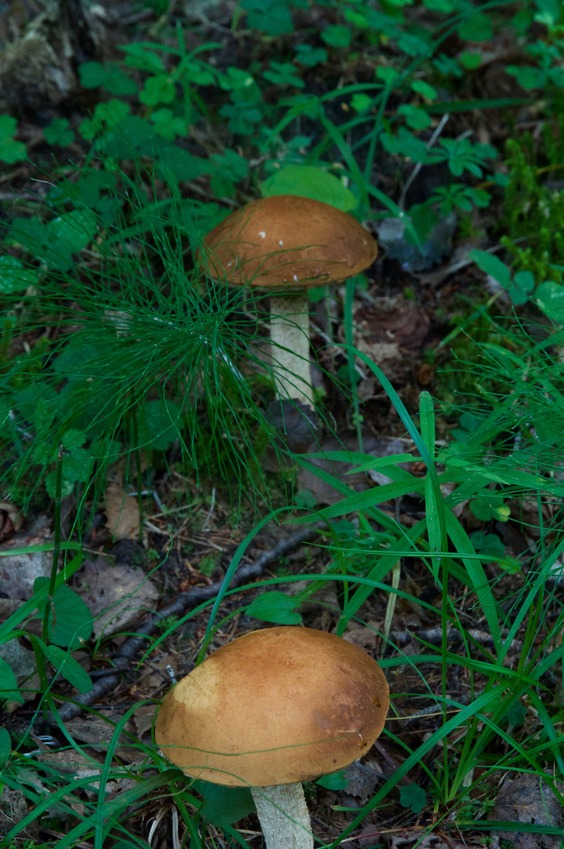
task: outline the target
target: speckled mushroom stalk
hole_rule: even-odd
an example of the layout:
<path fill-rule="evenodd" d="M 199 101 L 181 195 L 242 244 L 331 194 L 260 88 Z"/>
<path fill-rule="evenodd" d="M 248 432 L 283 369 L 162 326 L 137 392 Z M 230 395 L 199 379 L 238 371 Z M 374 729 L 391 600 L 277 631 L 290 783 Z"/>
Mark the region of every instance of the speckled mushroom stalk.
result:
<path fill-rule="evenodd" d="M 165 696 L 157 715 L 154 736 L 164 755 L 190 776 L 226 786 L 250 786 L 268 849 L 313 849 L 311 825 L 301 783 L 341 768 L 365 755 L 383 728 L 389 701 L 387 682 L 378 664 L 363 650 L 332 634 L 301 627 L 278 627 L 250 632 L 217 650 L 180 682 Z"/>
<path fill-rule="evenodd" d="M 253 201 L 230 215 L 206 236 L 202 251 L 206 268 L 213 278 L 224 280 L 232 285 L 258 287 L 268 290 L 271 297 L 271 336 L 275 369 L 275 387 L 278 400 L 296 399 L 312 409 L 313 401 L 310 367 L 310 349 L 308 289 L 339 283 L 359 273 L 371 265 L 377 254 L 377 243 L 355 218 L 325 203 L 296 195 L 280 195 Z"/>
<path fill-rule="evenodd" d="M 270 336 L 273 351 L 275 391 L 277 400 L 292 398 L 304 404 L 309 408 L 314 408 L 313 389 L 311 379 L 309 315 L 309 300 L 307 292 L 294 292 L 287 296 L 279 295 L 271 297 Z"/>
<path fill-rule="evenodd" d="M 302 784 L 298 783 L 251 788 L 251 791 L 267 849 L 313 849 L 314 842 L 309 811 L 306 802 Z"/>

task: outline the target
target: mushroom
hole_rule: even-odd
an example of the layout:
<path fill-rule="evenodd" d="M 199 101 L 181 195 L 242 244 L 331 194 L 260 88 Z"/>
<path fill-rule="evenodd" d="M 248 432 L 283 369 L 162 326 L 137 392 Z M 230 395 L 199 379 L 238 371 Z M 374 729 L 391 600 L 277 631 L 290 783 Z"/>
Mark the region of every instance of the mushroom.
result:
<path fill-rule="evenodd" d="M 210 276 L 238 286 L 265 287 L 271 294 L 271 340 L 276 350 L 277 369 L 275 375 L 276 394 L 278 399 L 294 398 L 313 409 L 313 397 L 310 372 L 308 289 L 341 282 L 359 273 L 370 265 L 377 256 L 377 243 L 354 217 L 330 205 L 305 197 L 290 195 L 279 195 L 253 201 L 230 215 L 205 237 L 203 248 Z"/>
<path fill-rule="evenodd" d="M 250 786 L 268 849 L 314 849 L 311 825 L 301 782 L 344 767 L 367 752 L 383 728 L 389 702 L 388 684 L 378 664 L 364 651 L 336 635 L 301 627 L 275 627 L 248 633 L 217 650 L 176 685 L 164 698 L 156 718 L 155 738 L 165 756 L 191 777 L 227 786 Z"/>

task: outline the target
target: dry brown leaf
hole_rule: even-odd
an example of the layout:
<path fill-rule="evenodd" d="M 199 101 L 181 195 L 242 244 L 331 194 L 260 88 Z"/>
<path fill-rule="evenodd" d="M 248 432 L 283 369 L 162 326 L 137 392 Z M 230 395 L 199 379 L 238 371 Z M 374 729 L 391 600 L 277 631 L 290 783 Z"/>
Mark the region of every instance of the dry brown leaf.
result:
<path fill-rule="evenodd" d="M 513 778 L 506 778 L 499 790 L 494 808 L 490 816 L 492 820 L 530 824 L 547 825 L 562 828 L 563 822 L 563 814 L 560 802 L 556 794 L 542 778 L 529 773 L 522 773 Z M 518 829 L 514 832 L 492 832 L 491 848 L 496 849 L 510 844 L 513 849 L 560 849 L 562 842 L 561 834 L 555 835 L 521 831 Z"/>
<path fill-rule="evenodd" d="M 109 562 L 101 556 L 93 560 L 87 560 L 75 580 L 75 588 L 87 604 L 94 618 L 94 632 L 96 636 L 113 634 L 121 630 L 125 630 L 132 626 L 148 611 L 154 610 L 158 599 L 158 590 L 141 568 Z"/>
<path fill-rule="evenodd" d="M 108 484 L 104 498 L 104 507 L 106 515 L 106 525 L 114 537 L 119 540 L 138 538 L 140 530 L 140 520 L 139 505 L 136 497 L 126 494 L 118 483 L 113 482 Z"/>

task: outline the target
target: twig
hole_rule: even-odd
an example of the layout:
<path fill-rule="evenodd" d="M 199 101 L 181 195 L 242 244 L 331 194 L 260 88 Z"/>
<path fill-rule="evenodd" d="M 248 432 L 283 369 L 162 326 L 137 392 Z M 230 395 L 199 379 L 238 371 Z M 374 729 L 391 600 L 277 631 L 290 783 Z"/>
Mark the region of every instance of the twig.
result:
<path fill-rule="evenodd" d="M 121 672 L 128 668 L 138 653 L 142 650 L 147 638 L 156 630 L 162 620 L 171 616 L 181 616 L 194 606 L 212 598 L 221 590 L 223 582 L 219 580 L 207 586 L 194 588 L 177 596 L 175 600 L 151 616 L 136 629 L 135 635 L 127 639 L 115 657 L 114 669 L 100 677 L 88 692 L 76 696 L 72 702 L 68 702 L 59 709 L 59 716 L 62 721 L 71 720 L 81 713 L 84 706 L 91 705 L 118 686 Z M 301 547 L 301 545 L 316 536 L 324 525 L 320 523 L 315 525 L 305 527 L 281 540 L 270 550 L 265 552 L 252 562 L 241 566 L 236 573 L 231 585 L 235 587 L 260 576 L 266 568 L 282 557 Z"/>
<path fill-rule="evenodd" d="M 443 630 L 441 626 L 437 626 L 417 631 L 391 631 L 389 636 L 390 642 L 400 647 L 406 645 L 415 639 L 433 644 L 440 645 L 443 638 Z M 481 645 L 490 647 L 494 645 L 494 641 L 492 635 L 485 631 L 474 629 L 468 629 L 465 637 Z M 462 643 L 465 639 L 461 631 L 453 627 L 447 627 L 446 632 L 446 638 L 449 643 Z M 521 642 L 517 640 L 513 640 L 510 647 L 515 650 L 519 650 L 522 646 Z"/>

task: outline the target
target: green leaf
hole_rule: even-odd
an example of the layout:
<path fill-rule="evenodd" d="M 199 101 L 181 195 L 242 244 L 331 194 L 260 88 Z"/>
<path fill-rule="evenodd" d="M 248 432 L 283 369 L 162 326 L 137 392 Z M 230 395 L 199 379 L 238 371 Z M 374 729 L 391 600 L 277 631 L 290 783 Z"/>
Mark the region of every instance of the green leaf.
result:
<path fill-rule="evenodd" d="M 564 286 L 553 281 L 548 281 L 539 285 L 536 290 L 534 299 L 539 307 L 551 320 L 557 324 L 564 324 Z"/>
<path fill-rule="evenodd" d="M 71 144 L 74 139 L 74 133 L 68 120 L 63 118 L 59 118 L 52 121 L 51 124 L 44 128 L 44 135 L 45 139 L 49 145 L 56 145 L 61 147 L 65 147 Z"/>
<path fill-rule="evenodd" d="M 314 199 L 336 207 L 344 211 L 349 211 L 355 208 L 357 203 L 353 194 L 338 178 L 318 166 L 301 165 L 287 165 L 275 173 L 260 184 L 261 195 L 265 197 L 276 195 L 293 194 Z"/>
<path fill-rule="evenodd" d="M 27 159 L 27 147 L 21 142 L 17 141 L 12 137 L 16 134 L 17 126 L 16 119 L 9 115 L 2 114 L 0 117 L 0 161 L 10 164 Z"/>
<path fill-rule="evenodd" d="M 299 601 L 279 591 L 270 591 L 257 596 L 248 607 L 246 611 L 247 615 L 260 620 L 275 623 L 282 625 L 298 625 L 302 623 L 302 616 L 296 609 L 299 605 Z"/>
<path fill-rule="evenodd" d="M 348 780 L 344 769 L 323 776 L 316 781 L 318 785 L 329 790 L 338 791 L 345 790 L 348 784 Z"/>
<path fill-rule="evenodd" d="M 509 289 L 511 284 L 511 273 L 509 267 L 502 262 L 499 258 L 492 254 L 479 250 L 471 250 L 470 257 L 478 266 L 485 273 L 494 279 L 506 289 Z"/>
<path fill-rule="evenodd" d="M 528 91 L 530 90 L 543 88 L 546 82 L 546 72 L 540 68 L 529 66 L 507 66 L 506 71 L 508 74 L 514 77 L 522 88 Z"/>
<path fill-rule="evenodd" d="M 419 57 L 430 56 L 432 52 L 431 46 L 428 40 L 414 34 L 405 32 L 401 32 L 398 38 L 398 46 L 401 51 L 408 56 Z"/>
<path fill-rule="evenodd" d="M 336 48 L 345 48 L 349 47 L 352 40 L 352 34 L 351 30 L 348 26 L 336 24 L 338 25 L 329 25 L 322 31 L 321 35 L 322 39 L 328 46 Z"/>
<path fill-rule="evenodd" d="M 0 256 L 0 294 L 6 295 L 20 292 L 37 283 L 38 277 L 37 272 L 25 268 L 22 262 L 18 259 L 8 255 Z"/>
<path fill-rule="evenodd" d="M 152 112 L 150 119 L 155 126 L 158 133 L 166 139 L 172 140 L 177 136 L 182 136 L 187 134 L 187 124 L 182 118 L 175 116 L 172 110 L 168 108 L 162 108 Z"/>
<path fill-rule="evenodd" d="M 114 98 L 106 103 L 101 103 L 96 106 L 93 117 L 86 119 L 79 124 L 78 131 L 85 140 L 90 141 L 105 134 L 111 129 L 121 128 L 122 123 L 130 111 L 129 106 L 125 103 Z"/>
<path fill-rule="evenodd" d="M 241 9 L 247 12 L 247 26 L 252 29 L 256 29 L 272 36 L 278 36 L 291 33 L 294 29 L 294 24 L 287 0 L 241 0 Z"/>
<path fill-rule="evenodd" d="M 470 501 L 469 506 L 472 513 L 475 517 L 483 521 L 495 520 L 501 522 L 507 522 L 510 516 L 511 511 L 508 505 L 504 503 L 503 496 L 490 492 L 485 492 Z"/>
<path fill-rule="evenodd" d="M 464 21 L 459 26 L 457 31 L 459 36 L 463 41 L 478 42 L 482 42 L 491 39 L 493 34 L 492 21 L 491 15 L 478 12 L 473 6 Z"/>
<path fill-rule="evenodd" d="M 83 430 L 69 429 L 63 435 L 61 441 L 64 448 L 70 451 L 83 445 L 87 437 Z"/>
<path fill-rule="evenodd" d="M 436 99 L 438 95 L 436 90 L 433 86 L 426 82 L 422 80 L 414 80 L 411 84 L 411 88 L 414 92 L 419 94 L 426 99 L 431 101 Z"/>
<path fill-rule="evenodd" d="M 167 104 L 173 103 L 176 97 L 176 91 L 175 84 L 171 77 L 167 74 L 161 74 L 147 78 L 142 90 L 139 95 L 139 99 L 141 102 L 151 106 L 162 103 Z"/>
<path fill-rule="evenodd" d="M 535 279 L 533 274 L 529 271 L 523 270 L 525 271 L 518 271 L 514 276 L 510 292 L 512 302 L 516 305 L 520 305 L 525 304 L 528 300 L 535 287 Z"/>
<path fill-rule="evenodd" d="M 372 108 L 374 101 L 370 96 L 364 93 L 355 93 L 352 97 L 350 103 L 351 107 L 354 111 L 358 113 L 362 113 L 366 112 Z"/>
<path fill-rule="evenodd" d="M 67 455 L 63 456 L 62 467 L 62 474 L 65 481 L 86 483 L 89 479 L 91 474 L 94 462 L 92 456 L 88 450 L 81 448 L 75 448 Z"/>
<path fill-rule="evenodd" d="M 34 218 L 15 218 L 8 237 L 19 243 L 34 256 L 46 263 L 49 267 L 59 271 L 66 271 L 72 266 L 73 256 L 88 245 L 96 232 L 97 222 L 96 216 L 88 210 L 80 210 L 68 211 L 46 223 Z"/>
<path fill-rule="evenodd" d="M 387 152 L 391 154 L 407 157 L 414 162 L 425 164 L 431 159 L 431 153 L 428 149 L 424 141 L 416 136 L 402 125 L 396 133 L 387 132 L 382 134 L 381 141 L 382 145 Z"/>
<path fill-rule="evenodd" d="M 80 647 L 92 635 L 92 616 L 88 607 L 78 594 L 63 583 L 56 591 L 51 601 L 51 607 L 49 615 L 49 640 L 56 645 L 71 649 Z M 49 578 L 38 578 L 34 583 L 34 591 L 39 591 L 45 583 L 49 582 Z"/>
<path fill-rule="evenodd" d="M 474 547 L 477 552 L 497 558 L 503 557 L 505 553 L 505 545 L 497 534 L 487 533 L 481 531 L 477 531 L 470 534 L 470 538 Z"/>
<path fill-rule="evenodd" d="M 10 665 L 2 658 L 0 658 L 0 699 L 22 703 L 23 701 L 18 685 L 17 679 Z"/>
<path fill-rule="evenodd" d="M 307 43 L 297 44 L 295 51 L 295 60 L 297 63 L 309 68 L 314 67 L 319 64 L 326 62 L 328 54 L 324 48 L 319 47 L 315 47 Z"/>
<path fill-rule="evenodd" d="M 219 827 L 230 825 L 244 818 L 256 809 L 249 789 L 245 787 L 230 787 L 217 785 L 205 781 L 195 780 L 193 787 L 201 795 L 204 801 L 200 809 L 201 816 L 207 821 Z"/>
<path fill-rule="evenodd" d="M 423 109 L 411 104 L 403 104 L 398 108 L 397 112 L 405 117 L 406 123 L 410 128 L 417 131 L 426 129 L 431 125 L 432 121 L 428 113 Z"/>
<path fill-rule="evenodd" d="M 160 73 L 165 71 L 165 66 L 161 57 L 142 44 L 132 44 L 128 45 L 120 45 L 118 49 L 126 54 L 125 64 L 130 67 L 153 74 Z"/>
<path fill-rule="evenodd" d="M 79 67 L 79 73 L 80 81 L 83 87 L 89 89 L 101 87 L 110 93 L 118 96 L 131 95 L 135 94 L 137 90 L 137 86 L 135 82 L 120 69 L 119 66 L 113 63 L 102 64 L 98 62 L 93 61 L 82 63 Z"/>
<path fill-rule="evenodd" d="M 403 807 L 408 809 L 417 814 L 423 810 L 427 801 L 427 797 L 425 792 L 417 783 L 412 783 L 402 787 L 400 791 L 400 803 Z"/>
<path fill-rule="evenodd" d="M 139 425 L 140 437 L 143 445 L 152 447 L 158 450 L 166 450 L 178 439 L 179 435 L 178 423 L 180 419 L 180 406 L 172 401 L 163 400 L 148 401 L 145 405 Z"/>
<path fill-rule="evenodd" d="M 0 726 L 0 767 L 2 767 L 9 759 L 11 752 L 11 740 L 9 732 L 4 728 Z"/>
<path fill-rule="evenodd" d="M 45 652 L 49 660 L 57 672 L 63 677 L 80 693 L 88 692 L 93 686 L 91 678 L 78 662 L 69 652 L 62 649 L 55 645 L 45 646 Z"/>

